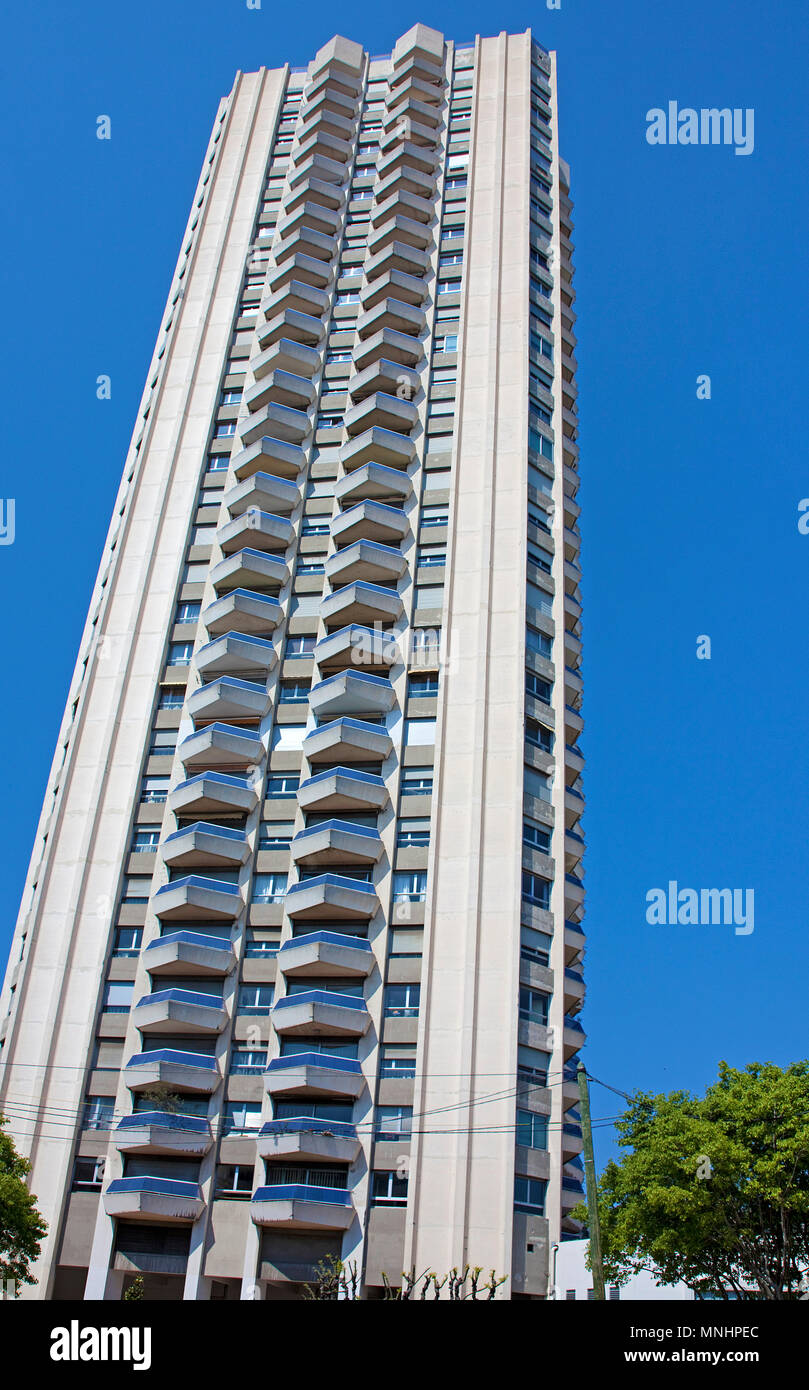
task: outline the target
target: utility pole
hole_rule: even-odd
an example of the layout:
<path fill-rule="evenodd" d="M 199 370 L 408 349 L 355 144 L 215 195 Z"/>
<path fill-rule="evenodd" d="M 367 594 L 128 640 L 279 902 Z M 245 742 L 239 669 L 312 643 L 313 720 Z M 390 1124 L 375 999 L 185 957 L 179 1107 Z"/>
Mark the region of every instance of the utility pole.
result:
<path fill-rule="evenodd" d="M 584 1161 L 590 1236 L 590 1251 L 593 1280 L 593 1292 L 595 1300 L 605 1300 L 605 1292 L 597 1195 L 596 1175 L 594 1157 L 587 1072 L 583 1062 L 579 1061 L 577 1071 L 583 1139 Z"/>

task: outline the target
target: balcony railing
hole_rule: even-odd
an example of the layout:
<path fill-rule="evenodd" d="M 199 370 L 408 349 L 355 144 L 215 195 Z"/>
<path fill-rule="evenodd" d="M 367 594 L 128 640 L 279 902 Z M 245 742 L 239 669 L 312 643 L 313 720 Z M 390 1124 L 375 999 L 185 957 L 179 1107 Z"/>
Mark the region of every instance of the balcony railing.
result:
<path fill-rule="evenodd" d="M 266 1073 L 270 1073 L 305 1066 L 317 1067 L 335 1071 L 350 1072 L 354 1074 L 361 1074 L 361 1068 L 359 1062 L 349 1058 L 337 1057 L 331 1054 L 313 1051 L 284 1055 L 271 1060 L 266 1069 Z"/>
<path fill-rule="evenodd" d="M 163 1062 L 173 1063 L 210 1070 L 218 1070 L 215 1058 L 208 1054 L 202 1054 L 174 1049 L 156 1049 L 134 1055 L 127 1065 L 131 1067 Z"/>
<path fill-rule="evenodd" d="M 293 1184 L 274 1184 L 258 1188 L 253 1194 L 252 1199 L 254 1203 L 284 1200 L 296 1200 L 349 1206 L 351 1202 L 351 1195 L 347 1190 L 324 1186 L 292 1183 Z"/>
<path fill-rule="evenodd" d="M 199 1186 L 196 1182 L 148 1176 L 114 1179 L 106 1190 L 110 1193 L 148 1192 L 194 1198 L 199 1197 Z"/>
<path fill-rule="evenodd" d="M 147 1127 L 157 1127 L 165 1129 L 182 1130 L 205 1134 L 210 1133 L 210 1125 L 207 1118 L 173 1112 L 155 1110 L 136 1112 L 122 1117 L 117 1124 L 117 1130 L 132 1129 Z"/>
<path fill-rule="evenodd" d="M 352 1123 L 335 1121 L 314 1117 L 301 1116 L 266 1122 L 258 1132 L 262 1135 L 292 1135 L 306 1133 L 320 1134 L 338 1137 L 355 1137 L 357 1128 Z"/>
<path fill-rule="evenodd" d="M 177 988 L 169 988 L 143 996 L 138 1002 L 137 1007 L 162 1002 L 175 1002 L 219 1009 L 223 1008 L 223 1001 L 221 996 Z"/>
<path fill-rule="evenodd" d="M 327 990 L 313 989 L 288 995 L 281 998 L 276 1002 L 274 1011 L 309 1003 L 343 1007 L 356 1010 L 366 1010 L 366 1003 L 364 998 Z"/>

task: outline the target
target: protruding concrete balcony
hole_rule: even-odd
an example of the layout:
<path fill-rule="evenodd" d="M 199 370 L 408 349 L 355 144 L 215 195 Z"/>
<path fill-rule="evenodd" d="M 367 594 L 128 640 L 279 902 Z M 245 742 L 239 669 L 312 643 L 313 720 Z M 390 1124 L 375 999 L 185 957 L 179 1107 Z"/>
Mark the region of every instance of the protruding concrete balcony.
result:
<path fill-rule="evenodd" d="M 313 989 L 280 998 L 272 1009 L 271 1018 L 276 1032 L 281 1036 L 310 1036 L 361 1037 L 367 1032 L 371 1021 L 364 999 L 332 991 Z"/>
<path fill-rule="evenodd" d="M 160 989 L 144 996 L 139 1000 L 132 1012 L 133 1023 L 142 1032 L 148 1034 L 196 1034 L 209 1035 L 221 1033 L 227 1024 L 227 1014 L 221 998 L 217 995 L 175 987 Z"/>
<path fill-rule="evenodd" d="M 370 257 L 374 257 L 392 242 L 401 242 L 424 250 L 433 243 L 433 233 L 424 223 L 406 215 L 395 212 L 368 237 L 368 249 Z"/>
<path fill-rule="evenodd" d="M 353 1222 L 355 1214 L 350 1194 L 347 1190 L 303 1184 L 278 1184 L 258 1188 L 253 1195 L 250 1206 L 252 1219 L 257 1225 L 285 1230 L 316 1231 L 341 1231 L 349 1229 Z"/>
<path fill-rule="evenodd" d="M 182 921 L 187 920 L 213 919 L 221 921 L 233 921 L 239 914 L 243 906 L 243 899 L 237 885 L 210 877 L 198 875 L 190 875 L 169 882 L 157 890 L 152 899 L 152 905 L 156 916 L 162 920 Z"/>
<path fill-rule="evenodd" d="M 261 1128 L 257 1138 L 258 1157 L 265 1159 L 295 1159 L 322 1163 L 326 1161 L 351 1164 L 358 1155 L 361 1146 L 354 1124 L 304 1116 L 266 1122 Z"/>
<path fill-rule="evenodd" d="M 332 1096 L 355 1098 L 362 1094 L 365 1087 L 365 1080 L 358 1061 L 313 1051 L 294 1055 L 280 1056 L 271 1060 L 264 1075 L 265 1090 L 272 1096 L 286 1096 L 297 1095 L 303 1097 Z"/>
<path fill-rule="evenodd" d="M 564 1004 L 566 1013 L 575 1014 L 581 1007 L 585 997 L 586 989 L 582 972 L 572 967 L 565 967 L 563 980 L 564 986 Z"/>
<path fill-rule="evenodd" d="M 406 303 L 402 300 L 395 297 L 389 297 L 360 314 L 357 323 L 357 332 L 360 339 L 366 339 L 388 328 L 417 338 L 426 328 L 426 315 L 422 307 Z"/>
<path fill-rule="evenodd" d="M 377 202 L 381 205 L 391 198 L 402 192 L 412 193 L 425 200 L 433 200 L 435 192 L 435 170 L 427 173 L 405 164 L 395 169 L 377 182 L 375 190 Z"/>
<path fill-rule="evenodd" d="M 262 309 L 269 323 L 275 323 L 280 316 L 287 312 L 296 312 L 312 317 L 316 317 L 325 313 L 328 307 L 329 297 L 326 291 L 299 278 L 291 278 L 269 298 L 262 302 Z"/>
<path fill-rule="evenodd" d="M 321 601 L 321 614 L 326 627 L 331 628 L 351 623 L 370 625 L 379 622 L 386 624 L 393 622 L 401 615 L 403 608 L 401 596 L 395 591 L 359 580 L 335 590 Z"/>
<path fill-rule="evenodd" d="M 249 409 L 255 411 L 272 402 L 305 411 L 314 402 L 316 391 L 310 377 L 297 375 L 276 367 L 260 378 L 246 393 L 246 402 Z"/>
<path fill-rule="evenodd" d="M 303 751 L 313 765 L 322 762 L 333 762 L 344 760 L 349 763 L 366 762 L 376 762 L 389 756 L 392 749 L 392 741 L 385 727 L 344 716 L 312 731 L 304 740 Z"/>
<path fill-rule="evenodd" d="M 191 1223 L 201 1215 L 205 1205 L 199 1183 L 158 1177 L 143 1176 L 114 1179 L 105 1190 L 103 1198 L 105 1211 L 109 1216 L 167 1223 L 178 1222 Z"/>
<path fill-rule="evenodd" d="M 221 635 L 231 631 L 242 633 L 264 633 L 274 631 L 283 620 L 283 608 L 277 599 L 269 595 L 245 589 L 234 589 L 205 608 L 202 614 L 202 621 L 211 636 Z"/>
<path fill-rule="evenodd" d="M 400 128 L 404 122 L 407 129 L 426 129 L 432 132 L 433 140 L 437 138 L 436 132 L 442 123 L 442 113 L 437 103 L 433 101 L 424 101 L 422 94 L 414 86 L 414 77 L 411 80 L 393 91 L 383 119 L 383 129 L 387 132 Z M 423 90 L 430 92 L 430 86 L 422 83 Z"/>
<path fill-rule="evenodd" d="M 273 669 L 278 659 L 273 643 L 265 639 L 239 633 L 229 632 L 212 640 L 197 651 L 194 658 L 197 669 L 206 678 L 234 672 L 248 672 L 263 676 Z"/>
<path fill-rule="evenodd" d="M 245 546 L 262 551 L 277 552 L 286 550 L 295 535 L 290 519 L 252 508 L 219 527 L 217 537 L 224 554 L 231 554 Z"/>
<path fill-rule="evenodd" d="M 395 584 L 406 569 L 406 561 L 400 549 L 365 540 L 361 540 L 332 554 L 325 563 L 326 575 L 333 585 L 359 580 Z"/>
<path fill-rule="evenodd" d="M 269 273 L 268 280 L 269 296 L 264 305 L 266 318 L 271 318 L 284 307 L 302 308 L 307 313 L 319 300 L 309 300 L 302 304 L 291 304 L 284 300 L 284 293 L 296 282 L 316 290 L 321 293 L 329 289 L 334 278 L 334 270 L 330 263 L 300 249 Z M 302 228 L 294 237 L 299 242 L 302 234 L 312 229 Z M 321 235 L 312 231 L 311 235 Z"/>
<path fill-rule="evenodd" d="M 251 548 L 246 548 L 226 557 L 212 568 L 210 574 L 211 582 L 217 594 L 225 594 L 238 589 L 259 590 L 279 590 L 289 577 L 286 562 L 279 557 Z"/>
<path fill-rule="evenodd" d="M 340 216 L 338 212 L 315 202 L 301 202 L 291 215 L 280 217 L 277 227 L 277 235 L 284 240 L 293 234 L 300 228 L 306 226 L 329 237 L 336 237 L 339 228 Z"/>
<path fill-rule="evenodd" d="M 381 274 L 362 289 L 360 297 L 364 312 L 368 311 L 379 303 L 389 303 L 390 299 L 418 306 L 422 305 L 428 296 L 427 285 L 423 279 L 404 272 L 398 269 L 392 269 Z"/>
<path fill-rule="evenodd" d="M 379 906 L 379 900 L 373 884 L 334 874 L 324 874 L 292 885 L 287 891 L 286 906 L 288 915 L 295 920 L 327 921 L 338 920 L 368 921 L 376 912 Z"/>
<path fill-rule="evenodd" d="M 411 65 L 409 73 L 404 80 L 398 80 L 393 90 L 393 101 L 397 103 L 412 98 L 421 103 L 426 103 L 436 114 L 436 119 L 440 120 L 437 110 L 443 103 L 443 82 L 426 81 L 418 75 L 417 67 Z"/>
<path fill-rule="evenodd" d="M 244 779 L 210 771 L 178 783 L 168 794 L 168 808 L 177 815 L 196 815 L 203 817 L 208 814 L 227 814 L 231 812 L 250 812 L 254 807 L 258 798 L 256 788 Z"/>
<path fill-rule="evenodd" d="M 583 1047 L 586 1041 L 586 1034 L 580 1022 L 571 1016 L 565 1015 L 563 1021 L 563 1037 L 564 1057 L 566 1061 Z"/>
<path fill-rule="evenodd" d="M 426 252 L 404 242 L 392 241 L 375 256 L 366 262 L 365 271 L 367 281 L 375 281 L 393 271 L 403 272 L 410 276 L 421 277 L 422 283 L 429 270 L 429 258 Z"/>
<path fill-rule="evenodd" d="M 350 379 L 349 394 L 354 403 L 363 401 L 377 393 L 385 393 L 390 396 L 409 402 L 419 391 L 421 383 L 420 374 L 400 362 L 381 357 Z"/>
<path fill-rule="evenodd" d="M 345 670 L 312 686 L 309 698 L 310 708 L 320 717 L 335 717 L 340 715 L 385 714 L 393 708 L 395 697 L 391 681 L 359 670 Z"/>
<path fill-rule="evenodd" d="M 143 951 L 143 964 L 151 975 L 164 977 L 194 975 L 213 977 L 225 977 L 236 965 L 235 951 L 230 941 L 205 933 L 182 928 L 156 938 Z"/>
<path fill-rule="evenodd" d="M 197 728 L 212 722 L 258 722 L 268 711 L 271 703 L 269 693 L 265 685 L 257 682 L 240 680 L 234 677 L 221 677 L 197 689 L 188 698 L 186 707 Z"/>
<path fill-rule="evenodd" d="M 200 770 L 223 768 L 250 768 L 263 762 L 266 752 L 264 745 L 258 733 L 252 730 L 222 723 L 213 723 L 186 737 L 179 746 L 179 756 L 185 767 Z"/>
<path fill-rule="evenodd" d="M 407 474 L 380 464 L 371 462 L 352 472 L 343 476 L 335 485 L 334 490 L 335 498 L 340 502 L 347 502 L 369 499 L 404 499 L 410 496 L 412 489 L 412 480 Z"/>
<path fill-rule="evenodd" d="M 351 95 L 338 89 L 333 83 L 326 81 L 311 89 L 312 95 L 306 95 L 305 103 L 301 109 L 301 118 L 305 125 L 316 113 L 321 113 L 322 118 L 326 118 L 330 113 L 335 113 L 338 118 L 353 126 L 357 106 L 356 95 Z"/>
<path fill-rule="evenodd" d="M 336 812 L 354 810 L 374 812 L 383 809 L 389 803 L 389 795 L 383 779 L 376 775 L 363 772 L 357 768 L 336 767 L 308 778 L 300 784 L 298 792 L 298 804 L 305 810 L 332 811 Z"/>
<path fill-rule="evenodd" d="M 244 831 L 201 821 L 181 828 L 166 837 L 161 846 L 163 860 L 172 867 L 197 867 L 201 865 L 212 866 L 237 867 L 246 862 L 250 854 Z"/>
<path fill-rule="evenodd" d="M 300 141 L 291 154 L 292 165 L 296 167 L 304 164 L 314 156 L 321 156 L 345 165 L 350 158 L 353 146 L 343 137 L 329 132 L 321 122 L 310 128 L 309 132 L 301 132 Z"/>
<path fill-rule="evenodd" d="M 415 459 L 416 449 L 414 441 L 408 436 L 378 425 L 373 425 L 340 448 L 340 459 L 347 472 L 368 462 L 380 462 L 389 466 L 405 469 Z M 414 413 L 414 408 L 407 402 L 401 401 L 399 405 Z M 367 402 L 355 410 L 361 410 L 368 406 Z M 404 421 L 406 411 L 399 416 Z M 371 399 L 376 402 L 378 396 Z M 392 401 L 396 398 L 387 398 Z"/>
<path fill-rule="evenodd" d="M 383 225 L 391 217 L 401 216 L 427 225 L 433 222 L 435 217 L 435 205 L 431 198 L 426 198 L 402 189 L 382 201 L 377 200 L 371 215 L 371 224 L 376 227 Z"/>
<path fill-rule="evenodd" d="M 315 348 L 325 336 L 326 327 L 322 319 L 312 314 L 288 307 L 258 328 L 257 335 L 260 346 L 265 350 L 284 339 L 298 342 Z"/>
<path fill-rule="evenodd" d="M 319 370 L 320 360 L 320 352 L 315 348 L 309 347 L 290 338 L 281 337 L 251 362 L 251 368 L 257 383 L 278 370 L 297 377 L 310 379 Z"/>
<path fill-rule="evenodd" d="M 362 539 L 396 544 L 400 542 L 410 529 L 410 523 L 403 510 L 370 499 L 359 503 L 332 518 L 330 530 L 336 546 L 342 547 Z"/>
<path fill-rule="evenodd" d="M 362 864 L 367 865 L 376 863 L 382 858 L 383 846 L 378 831 L 373 828 L 335 819 L 326 821 L 299 832 L 291 841 L 291 857 L 294 862 L 308 866 L 320 865 Z"/>
<path fill-rule="evenodd" d="M 276 477 L 291 479 L 297 483 L 306 464 L 306 456 L 304 450 L 298 446 L 270 435 L 262 438 L 248 448 L 237 453 L 232 461 L 235 477 L 241 482 L 253 477 L 260 472 Z"/>
<path fill-rule="evenodd" d="M 114 1137 L 115 1145 L 121 1152 L 151 1154 L 201 1156 L 208 1152 L 212 1144 L 210 1121 L 206 1118 L 156 1109 L 123 1116 L 116 1127 Z"/>
<path fill-rule="evenodd" d="M 293 978 L 367 978 L 375 967 L 375 959 L 368 940 L 328 931 L 320 931 L 293 938 L 285 943 L 276 956 L 278 968 L 285 976 Z"/>
<path fill-rule="evenodd" d="M 357 345 L 354 360 L 358 373 L 383 359 L 402 364 L 412 368 L 422 361 L 424 354 L 423 345 L 408 333 L 402 333 L 391 327 L 383 327 Z"/>
<path fill-rule="evenodd" d="M 344 418 L 346 431 L 351 436 L 360 436 L 369 431 L 390 431 L 405 435 L 418 423 L 418 409 L 408 400 L 379 391 L 359 402 L 347 411 Z M 361 462 L 373 461 L 394 462 L 395 466 L 407 467 L 416 451 L 400 450 L 393 456 L 390 440 L 380 442 L 378 434 L 373 441 L 369 442 Z M 351 464 L 344 460 L 344 466 L 350 470 Z M 350 446 L 346 446 L 341 455 L 347 452 Z"/>
<path fill-rule="evenodd" d="M 301 495 L 298 486 L 286 479 L 262 472 L 258 472 L 236 484 L 226 492 L 224 500 L 225 509 L 233 518 L 254 510 L 282 515 L 291 513 L 299 503 Z"/>
<path fill-rule="evenodd" d="M 433 126 L 411 117 L 407 117 L 407 126 L 405 130 L 395 122 L 387 131 L 383 129 L 380 140 L 380 154 L 384 157 L 399 146 L 405 134 L 408 146 L 430 154 L 435 158 L 440 140 L 440 133 Z"/>
<path fill-rule="evenodd" d="M 339 93 L 333 93 L 337 99 L 333 105 L 326 100 L 326 88 L 312 102 L 302 106 L 300 113 L 300 124 L 298 130 L 299 148 L 303 148 L 307 140 L 322 132 L 344 142 L 352 143 L 356 129 L 356 105 L 350 98 Z"/>
<path fill-rule="evenodd" d="M 323 183 L 335 185 L 341 190 L 346 180 L 348 172 L 346 164 L 320 153 L 309 154 L 307 160 L 289 172 L 289 184 L 292 191 L 304 186 L 310 189 L 313 180 Z"/>
<path fill-rule="evenodd" d="M 575 916 L 585 899 L 585 891 L 584 884 L 579 876 L 566 872 L 564 880 L 564 892 L 566 917 Z"/>
<path fill-rule="evenodd" d="M 158 1048 L 142 1052 L 131 1057 L 123 1071 L 125 1083 L 130 1090 L 137 1092 L 163 1087 L 171 1091 L 189 1092 L 196 1094 L 214 1094 L 221 1082 L 221 1076 L 215 1058 L 209 1054 L 186 1050 Z"/>
<path fill-rule="evenodd" d="M 311 429 L 310 417 L 306 411 L 297 410 L 271 402 L 268 406 L 256 415 L 252 421 L 241 430 L 241 437 L 246 447 L 261 440 L 263 436 L 273 437 L 289 443 L 298 444 L 307 436 Z"/>
<path fill-rule="evenodd" d="M 345 200 L 345 190 L 339 186 L 318 176 L 317 172 L 313 170 L 299 180 L 291 190 L 284 202 L 285 211 L 291 213 L 308 203 L 313 203 L 331 210 L 340 211 Z"/>
<path fill-rule="evenodd" d="M 394 144 L 377 163 L 377 177 L 381 182 L 396 172 L 412 169 L 431 175 L 435 172 L 437 157 L 435 149 L 407 140 Z"/>
<path fill-rule="evenodd" d="M 316 644 L 314 656 L 322 671 L 341 670 L 348 668 L 387 671 L 401 660 L 397 640 L 385 632 L 353 624 L 330 634 Z"/>

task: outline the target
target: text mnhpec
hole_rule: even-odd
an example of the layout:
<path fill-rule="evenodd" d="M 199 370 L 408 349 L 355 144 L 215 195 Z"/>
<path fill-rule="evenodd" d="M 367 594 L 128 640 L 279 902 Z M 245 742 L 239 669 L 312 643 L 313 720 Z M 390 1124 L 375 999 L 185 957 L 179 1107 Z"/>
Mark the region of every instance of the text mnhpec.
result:
<path fill-rule="evenodd" d="M 750 935 L 754 929 L 754 889 L 706 889 L 678 888 L 677 881 L 669 881 L 667 889 L 653 888 L 646 893 L 646 921 L 652 925 L 734 925 L 736 935 Z"/>

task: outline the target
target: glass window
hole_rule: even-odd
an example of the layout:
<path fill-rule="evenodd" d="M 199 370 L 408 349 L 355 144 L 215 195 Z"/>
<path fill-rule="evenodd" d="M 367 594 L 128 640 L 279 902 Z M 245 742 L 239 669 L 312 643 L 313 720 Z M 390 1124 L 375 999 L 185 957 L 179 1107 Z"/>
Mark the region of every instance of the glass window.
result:
<path fill-rule="evenodd" d="M 433 786 L 433 767 L 415 767 L 411 766 L 402 768 L 401 795 L 431 795 Z"/>
<path fill-rule="evenodd" d="M 170 777 L 146 777 L 142 779 L 140 799 L 142 803 L 162 803 L 166 801 Z"/>
<path fill-rule="evenodd" d="M 79 1189 L 87 1189 L 100 1190 L 103 1182 L 105 1163 L 105 1158 L 84 1158 L 80 1157 L 75 1159 L 73 1178 L 73 1187 Z"/>
<path fill-rule="evenodd" d="M 108 1129 L 112 1127 L 114 1116 L 115 1096 L 96 1096 L 88 1099 L 85 1103 L 82 1125 L 84 1129 Z"/>
<path fill-rule="evenodd" d="M 260 822 L 258 834 L 258 850 L 271 850 L 288 848 L 292 838 L 294 826 L 293 822 Z"/>
<path fill-rule="evenodd" d="M 541 678 L 532 672 L 526 670 L 526 692 L 547 704 L 550 704 L 552 691 L 551 683 Z"/>
<path fill-rule="evenodd" d="M 516 1120 L 516 1141 L 518 1145 L 534 1149 L 547 1149 L 548 1116 L 518 1109 Z"/>
<path fill-rule="evenodd" d="M 526 646 L 528 651 L 535 652 L 546 657 L 550 657 L 552 648 L 552 640 L 544 633 L 530 626 L 526 626 Z"/>
<path fill-rule="evenodd" d="M 405 719 L 405 736 L 404 741 L 406 746 L 427 746 L 435 743 L 436 719 Z"/>
<path fill-rule="evenodd" d="M 254 1168 L 252 1164 L 218 1164 L 216 1168 L 215 1189 L 217 1195 L 235 1197 L 252 1195 L 254 1183 Z"/>
<path fill-rule="evenodd" d="M 515 1207 L 520 1210 L 542 1215 L 545 1213 L 545 1198 L 547 1186 L 546 1181 L 517 1175 L 515 1179 Z"/>
<path fill-rule="evenodd" d="M 430 818 L 410 818 L 400 820 L 397 827 L 396 838 L 397 847 L 403 849 L 428 847 L 430 839 Z"/>
<path fill-rule="evenodd" d="M 398 1171 L 374 1171 L 372 1175 L 372 1187 L 371 1191 L 372 1203 L 379 1204 L 405 1206 L 407 1202 L 408 1181 L 406 1177 L 399 1176 Z"/>
<path fill-rule="evenodd" d="M 222 1116 L 222 1134 L 254 1132 L 260 1128 L 261 1122 L 261 1102 L 248 1102 L 234 1101 L 225 1103 Z"/>
<path fill-rule="evenodd" d="M 543 992 L 521 985 L 519 992 L 519 1017 L 526 1021 L 547 1026 L 550 996 Z"/>
<path fill-rule="evenodd" d="M 540 850 L 545 853 L 549 853 L 551 845 L 551 833 L 549 829 L 530 821 L 523 821 L 523 843 L 535 849 Z"/>
<path fill-rule="evenodd" d="M 436 696 L 438 692 L 438 672 L 410 676 L 408 681 L 407 692 L 410 697 L 419 698 Z"/>
<path fill-rule="evenodd" d="M 255 927 L 248 927 L 245 948 L 245 956 L 249 958 L 268 958 L 276 954 L 280 946 L 280 932 L 277 928 L 272 930 Z"/>
<path fill-rule="evenodd" d="M 242 1075 L 259 1075 L 266 1069 L 266 1048 L 255 1048 L 248 1045 L 238 1044 L 233 1047 L 231 1054 L 230 1067 L 231 1074 Z"/>
<path fill-rule="evenodd" d="M 414 1044 L 389 1044 L 382 1047 L 380 1063 L 380 1076 L 385 1078 L 410 1079 L 415 1076 L 416 1056 L 416 1049 Z"/>
<path fill-rule="evenodd" d="M 143 931 L 142 927 L 119 927 L 116 931 L 114 940 L 113 955 L 120 958 L 134 958 L 139 954 Z"/>
<path fill-rule="evenodd" d="M 405 983 L 386 986 L 384 1000 L 384 1016 L 402 1018 L 417 1017 L 419 1012 L 420 992 L 420 985 L 416 983 Z"/>
<path fill-rule="evenodd" d="M 122 897 L 125 902 L 139 904 L 148 902 L 151 883 L 151 875 L 126 875 L 124 879 Z"/>
<path fill-rule="evenodd" d="M 165 687 L 161 690 L 158 705 L 158 709 L 172 709 L 181 708 L 184 702 L 185 694 L 185 688 L 181 687 Z"/>
<path fill-rule="evenodd" d="M 525 722 L 525 735 L 527 743 L 544 751 L 550 753 L 553 747 L 553 737 L 552 732 L 539 722 L 529 717 Z"/>
<path fill-rule="evenodd" d="M 301 748 L 306 734 L 306 724 L 284 724 L 274 726 L 272 734 L 271 746 L 273 750 L 297 750 Z"/>
<path fill-rule="evenodd" d="M 522 899 L 547 911 L 550 901 L 550 882 L 539 875 L 523 869 L 522 876 Z"/>
<path fill-rule="evenodd" d="M 131 848 L 131 853 L 154 853 L 158 846 L 160 837 L 160 825 L 156 826 L 143 826 L 135 828 L 132 839 Z"/>
<path fill-rule="evenodd" d="M 190 664 L 193 647 L 193 642 L 189 641 L 182 642 L 173 642 L 169 644 L 168 655 L 168 664 L 175 666 L 185 666 Z"/>
<path fill-rule="evenodd" d="M 383 1105 L 377 1107 L 375 1117 L 375 1136 L 378 1141 L 389 1142 L 397 1142 L 403 1139 L 409 1140 L 412 1127 L 412 1106 L 394 1105 Z"/>
<path fill-rule="evenodd" d="M 299 634 L 289 636 L 287 639 L 285 653 L 286 657 L 298 656 L 312 653 L 314 649 L 316 641 L 316 634 Z"/>
<path fill-rule="evenodd" d="M 279 903 L 284 901 L 287 885 L 287 875 L 283 873 L 257 873 L 254 878 L 253 885 L 253 898 L 256 902 L 267 903 Z"/>
<path fill-rule="evenodd" d="M 393 901 L 403 901 L 420 902 L 425 900 L 427 875 L 426 870 L 408 870 L 393 872 Z"/>
<path fill-rule="evenodd" d="M 125 982 L 108 982 L 105 987 L 102 1005 L 103 1011 L 111 1013 L 128 1013 L 132 1002 L 134 990 L 134 982 L 129 981 Z"/>
<path fill-rule="evenodd" d="M 270 774 L 267 779 L 266 790 L 267 799 L 276 798 L 292 798 L 296 795 L 299 785 L 300 779 L 297 774 Z"/>
<path fill-rule="evenodd" d="M 242 984 L 239 988 L 237 1009 L 239 1013 L 251 1015 L 261 1015 L 269 1012 L 273 1002 L 274 989 L 272 985 Z"/>

